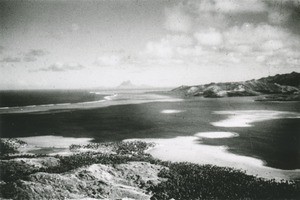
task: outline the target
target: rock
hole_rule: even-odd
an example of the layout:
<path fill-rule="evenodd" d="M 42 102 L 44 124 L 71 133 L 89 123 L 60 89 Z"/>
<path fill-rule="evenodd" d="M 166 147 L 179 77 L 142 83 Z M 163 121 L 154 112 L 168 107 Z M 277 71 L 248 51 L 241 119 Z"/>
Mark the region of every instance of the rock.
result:
<path fill-rule="evenodd" d="M 27 163 L 25 164 L 30 165 L 36 168 L 45 168 L 57 166 L 59 165 L 59 160 L 58 158 L 50 157 L 43 157 L 39 158 L 19 158 L 11 159 L 11 161 L 19 162 L 23 163 Z"/>
<path fill-rule="evenodd" d="M 16 186 L 17 194 L 20 195 L 24 195 L 29 199 L 80 199 L 85 198 L 108 199 L 120 199 L 124 198 L 135 199 L 150 199 L 151 195 L 147 193 L 146 189 L 153 184 L 157 184 L 161 181 L 157 174 L 165 167 L 144 162 L 130 162 L 126 164 L 121 164 L 113 166 L 109 165 L 95 164 L 60 174 L 55 174 L 40 172 L 30 175 L 28 180 L 20 180 Z M 16 199 L 21 198 L 21 196 L 17 196 Z"/>

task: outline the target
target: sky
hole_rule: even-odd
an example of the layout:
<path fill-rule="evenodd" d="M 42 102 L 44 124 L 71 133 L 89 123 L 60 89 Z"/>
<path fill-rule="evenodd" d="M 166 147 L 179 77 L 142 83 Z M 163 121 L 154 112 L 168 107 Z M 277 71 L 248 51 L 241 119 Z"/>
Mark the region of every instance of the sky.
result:
<path fill-rule="evenodd" d="M 212 82 L 239 81 L 295 71 L 300 73 L 300 0 L 187 0 L 183 1 L 159 0 L 77 0 L 73 1 L 59 0 L 30 0 L 26 1 L 0 0 L 0 89 L 68 89 L 106 87 L 114 87 L 125 81 L 129 80 L 136 85 L 147 85 L 159 87 L 174 87 L 182 85 L 194 85 Z"/>

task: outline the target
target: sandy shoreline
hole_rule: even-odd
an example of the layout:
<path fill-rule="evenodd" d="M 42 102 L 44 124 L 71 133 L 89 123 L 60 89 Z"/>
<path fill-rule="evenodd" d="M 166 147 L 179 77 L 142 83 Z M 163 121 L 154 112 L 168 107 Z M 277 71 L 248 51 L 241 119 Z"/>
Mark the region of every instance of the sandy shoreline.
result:
<path fill-rule="evenodd" d="M 281 179 L 290 180 L 300 178 L 300 169 L 292 170 L 287 170 L 277 169 L 265 166 L 265 162 L 256 158 L 234 154 L 228 151 L 228 147 L 224 146 L 217 146 L 205 145 L 201 143 L 201 132 L 194 135 L 196 136 L 179 137 L 168 139 L 129 139 L 123 141 L 141 141 L 155 144 L 155 146 L 147 150 L 147 153 L 151 154 L 153 157 L 161 160 L 175 162 L 189 162 L 199 164 L 209 164 L 224 167 L 231 167 L 245 171 L 246 174 L 252 175 L 268 179 L 272 179 L 281 180 Z M 92 138 L 76 138 L 57 136 L 39 136 L 33 137 L 16 138 L 26 142 L 28 145 L 24 147 L 20 148 L 20 153 L 40 153 L 45 152 L 49 155 L 69 155 L 73 153 L 69 150 L 69 146 L 73 144 L 84 145 L 89 144 L 92 140 Z M 236 137 L 235 133 L 218 132 L 211 132 L 213 136 L 210 136 L 215 138 L 226 137 Z M 209 132 L 203 132 L 206 137 Z"/>
<path fill-rule="evenodd" d="M 275 169 L 275 168 L 265 166 L 265 162 L 259 159 L 251 157 L 234 154 L 228 151 L 226 146 L 214 146 L 201 144 L 201 142 L 197 136 L 190 136 L 186 137 L 179 137 L 168 139 L 130 139 L 124 141 L 135 141 L 135 140 L 147 142 L 151 142 L 157 145 L 147 152 L 154 157 L 165 161 L 180 162 L 189 162 L 199 164 L 209 164 L 218 166 L 223 167 L 231 167 L 245 171 L 246 174 L 260 177 L 268 179 L 272 179 L 281 180 L 281 179 L 290 180 L 300 178 L 300 169 L 290 170 Z"/>
<path fill-rule="evenodd" d="M 224 111 L 215 111 L 212 113 L 216 114 L 221 115 L 227 115 L 227 118 L 223 120 L 210 123 L 214 126 L 219 127 L 249 127 L 253 126 L 253 123 L 258 122 L 275 119 L 292 118 L 300 118 L 300 113 L 294 112 L 281 111 L 265 110 L 228 110 Z"/>
<path fill-rule="evenodd" d="M 278 180 L 285 179 L 287 180 L 300 178 L 300 169 L 290 170 L 286 170 L 278 169 L 266 166 L 264 161 L 253 157 L 240 155 L 229 152 L 227 146 L 216 146 L 206 145 L 202 143 L 202 138 L 222 138 L 239 137 L 239 133 L 217 131 L 219 132 L 199 132 L 192 136 L 183 136 L 167 139 L 128 139 L 124 141 L 140 140 L 141 141 L 154 143 L 157 145 L 147 151 L 154 157 L 164 161 L 181 162 L 189 162 L 199 164 L 210 164 L 223 167 L 232 167 L 244 171 L 248 174 L 269 179 L 274 179 Z M 215 111 L 214 114 L 227 115 L 226 119 L 210 123 L 218 127 L 246 127 L 253 126 L 253 122 L 283 118 L 300 118 L 300 114 L 295 112 L 289 112 L 265 110 L 231 110 L 227 111 Z M 27 147 L 21 149 L 21 153 L 38 153 L 45 152 L 49 155 L 59 154 L 62 155 L 68 155 L 72 152 L 68 149 L 71 144 L 85 145 L 91 142 L 94 138 L 75 138 L 49 135 L 51 136 L 22 137 L 16 138 L 24 141 L 28 144 Z M 129 95 L 126 99 L 124 95 L 118 95 L 118 99 L 111 100 L 107 105 L 104 103 L 97 105 L 87 104 L 92 106 L 103 107 L 112 105 L 131 104 L 136 104 L 148 102 L 163 101 L 180 101 L 180 99 L 174 99 L 150 93 L 151 99 L 148 95 L 140 94 L 138 99 Z M 160 114 L 178 114 L 186 110 L 162 110 Z"/>

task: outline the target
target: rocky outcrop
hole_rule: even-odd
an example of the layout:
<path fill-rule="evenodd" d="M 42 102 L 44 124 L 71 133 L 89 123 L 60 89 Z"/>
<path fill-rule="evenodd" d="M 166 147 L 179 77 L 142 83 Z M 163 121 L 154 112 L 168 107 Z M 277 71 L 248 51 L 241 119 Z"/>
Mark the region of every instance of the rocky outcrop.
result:
<path fill-rule="evenodd" d="M 243 81 L 239 82 L 214 83 L 202 85 L 190 86 L 183 86 L 176 88 L 171 91 L 173 93 L 181 94 L 185 96 L 200 96 L 214 98 L 224 97 L 245 96 L 256 96 L 264 94 L 272 95 L 275 94 L 282 94 L 287 95 L 287 99 L 292 95 L 299 94 L 300 90 L 300 73 L 292 72 L 293 73 L 266 77 L 256 80 Z M 296 99 L 298 98 L 289 98 L 291 99 Z"/>
<path fill-rule="evenodd" d="M 0 138 L 0 154 L 1 156 L 6 154 L 13 153 L 17 153 L 19 148 L 28 145 L 25 142 L 18 139 L 12 138 Z"/>
<path fill-rule="evenodd" d="M 137 141 L 130 142 L 104 143 L 92 143 L 85 145 L 70 145 L 70 154 L 62 155 L 44 155 L 20 153 L 12 154 L 8 154 L 0 158 L 0 199 L 4 198 L 13 199 L 150 199 L 151 195 L 149 188 L 158 184 L 165 178 L 159 178 L 158 173 L 167 167 L 160 165 L 156 162 L 149 162 L 155 160 L 149 155 L 144 152 L 154 144 Z"/>
<path fill-rule="evenodd" d="M 58 174 L 40 172 L 32 174 L 28 177 L 28 180 L 20 180 L 15 186 L 18 194 L 17 199 L 21 198 L 30 199 L 81 199 L 85 198 L 104 199 L 120 199 L 124 198 L 139 199 L 150 199 L 151 195 L 147 192 L 147 188 L 152 185 L 158 184 L 160 181 L 157 174 L 165 167 L 144 162 L 130 162 L 126 164 L 119 164 L 114 166 L 110 165 L 94 164 L 64 173 Z"/>

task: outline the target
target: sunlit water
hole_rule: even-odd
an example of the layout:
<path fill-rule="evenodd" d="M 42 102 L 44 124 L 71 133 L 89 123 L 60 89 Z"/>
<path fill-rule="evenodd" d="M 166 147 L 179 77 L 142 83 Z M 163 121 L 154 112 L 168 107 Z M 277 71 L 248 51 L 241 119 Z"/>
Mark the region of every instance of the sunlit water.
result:
<path fill-rule="evenodd" d="M 1 137 L 21 137 L 50 135 L 80 138 L 94 138 L 93 142 L 120 141 L 125 139 L 138 138 L 173 138 L 182 137 L 181 141 L 194 141 L 201 149 L 204 144 L 213 151 L 229 152 L 233 154 L 233 162 L 238 162 L 235 156 L 244 156 L 267 166 L 279 169 L 300 169 L 300 131 L 299 124 L 300 102 L 287 102 L 283 103 L 269 102 L 256 102 L 251 98 L 244 97 L 238 98 L 209 99 L 195 98 L 182 100 L 150 94 L 118 94 L 111 91 L 95 101 L 105 100 L 105 102 L 98 102 L 87 109 L 82 109 L 80 102 L 76 102 L 76 108 L 71 104 L 44 110 L 40 106 L 27 108 L 30 112 L 20 113 L 1 114 Z"/>

